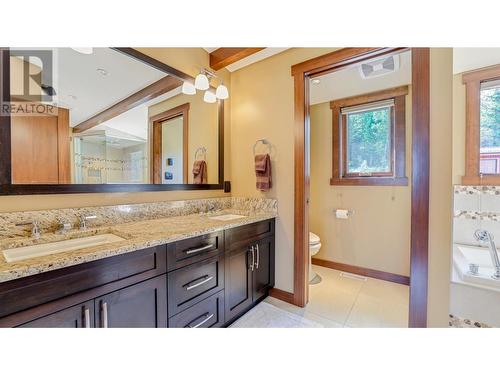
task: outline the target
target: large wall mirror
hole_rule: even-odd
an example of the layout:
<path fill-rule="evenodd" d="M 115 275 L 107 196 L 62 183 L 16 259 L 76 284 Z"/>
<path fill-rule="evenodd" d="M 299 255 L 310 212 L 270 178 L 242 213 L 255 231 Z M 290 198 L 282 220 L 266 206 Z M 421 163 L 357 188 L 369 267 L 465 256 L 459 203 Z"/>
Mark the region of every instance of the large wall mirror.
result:
<path fill-rule="evenodd" d="M 131 48 L 48 48 L 35 50 L 11 48 L 2 50 L 2 114 L 0 180 L 2 184 L 2 194 L 161 190 L 221 189 L 223 184 L 223 100 L 209 103 L 204 100 L 204 90 L 188 96 L 181 91 L 183 82 L 192 78 Z"/>

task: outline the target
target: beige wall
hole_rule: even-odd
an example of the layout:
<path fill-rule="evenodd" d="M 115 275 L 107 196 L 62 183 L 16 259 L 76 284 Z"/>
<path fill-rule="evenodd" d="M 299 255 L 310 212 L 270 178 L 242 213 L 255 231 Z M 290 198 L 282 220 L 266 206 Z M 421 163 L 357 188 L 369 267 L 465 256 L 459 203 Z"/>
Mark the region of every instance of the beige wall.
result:
<path fill-rule="evenodd" d="M 223 190 L 217 191 L 189 191 L 130 193 L 107 193 L 85 194 L 51 195 L 11 196 L 0 196 L 0 212 L 9 212 L 25 210 L 35 210 L 55 208 L 93 206 L 148 202 L 183 199 L 192 199 L 208 197 L 224 196 Z M 142 52 L 193 76 L 198 72 L 200 68 L 209 66 L 209 57 L 207 52 L 201 48 L 137 48 Z M 230 109 L 230 100 L 226 100 L 225 107 L 225 153 L 229 156 L 230 148 L 230 129 L 229 125 Z M 230 157 L 225 157 L 225 180 L 230 179 Z M 231 93 L 227 71 L 224 70 L 218 73 L 229 87 Z"/>
<path fill-rule="evenodd" d="M 192 168 L 196 150 L 200 147 L 205 147 L 207 151 L 206 157 L 208 177 L 208 183 L 214 184 L 218 183 L 218 107 L 217 103 L 207 103 L 203 101 L 204 92 L 198 91 L 196 95 L 186 95 L 182 93 L 157 104 L 149 108 L 149 117 L 153 116 L 186 103 L 190 103 L 188 128 L 188 153 L 187 157 L 188 169 L 188 182 L 193 184 L 193 179 Z"/>
<path fill-rule="evenodd" d="M 452 48 L 432 48 L 431 52 L 430 123 L 430 204 L 429 240 L 428 321 L 429 327 L 444 327 L 448 326 L 449 300 L 449 290 L 452 238 L 452 91 L 453 87 L 452 66 Z"/>
<path fill-rule="evenodd" d="M 408 276 L 410 263 L 410 232 L 411 186 L 331 186 L 329 182 L 331 177 L 332 165 L 332 113 L 328 102 L 311 106 L 310 118 L 311 136 L 311 180 L 310 184 L 311 194 L 309 214 L 311 231 L 319 235 L 323 246 L 316 257 L 322 259 Z M 411 88 L 406 100 L 406 123 L 407 175 L 410 176 L 411 154 Z M 354 209 L 354 215 L 347 220 L 335 219 L 334 208 Z"/>

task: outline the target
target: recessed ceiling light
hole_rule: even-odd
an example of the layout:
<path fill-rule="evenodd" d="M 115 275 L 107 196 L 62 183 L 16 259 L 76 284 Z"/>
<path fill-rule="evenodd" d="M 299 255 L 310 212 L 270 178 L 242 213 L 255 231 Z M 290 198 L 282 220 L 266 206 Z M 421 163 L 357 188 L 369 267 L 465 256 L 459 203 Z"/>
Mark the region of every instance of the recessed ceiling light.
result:
<path fill-rule="evenodd" d="M 320 84 L 321 80 L 320 82 L 320 79 L 313 79 L 312 78 L 311 83 L 316 85 Z"/>
<path fill-rule="evenodd" d="M 106 76 L 109 74 L 107 70 L 101 68 L 97 68 L 96 71 L 100 73 L 101 75 Z"/>

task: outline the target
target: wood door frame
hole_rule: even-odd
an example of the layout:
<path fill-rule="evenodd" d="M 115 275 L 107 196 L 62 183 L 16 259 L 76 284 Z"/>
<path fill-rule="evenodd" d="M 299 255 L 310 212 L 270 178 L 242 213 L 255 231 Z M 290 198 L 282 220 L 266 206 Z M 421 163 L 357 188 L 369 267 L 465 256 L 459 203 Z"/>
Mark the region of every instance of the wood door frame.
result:
<path fill-rule="evenodd" d="M 294 79 L 295 134 L 294 151 L 294 181 L 295 185 L 294 202 L 294 284 L 293 303 L 302 307 L 308 302 L 309 222 L 308 214 L 310 173 L 309 168 L 310 146 L 309 79 L 369 59 L 386 55 L 399 53 L 408 50 L 412 50 L 412 163 L 410 277 L 409 327 L 427 327 L 428 241 L 429 213 L 429 199 L 430 145 L 429 140 L 430 108 L 430 48 L 344 48 L 328 54 L 302 62 L 291 67 L 291 73 Z"/>
<path fill-rule="evenodd" d="M 183 184 L 188 184 L 188 162 L 189 158 L 188 151 L 189 112 L 190 107 L 190 103 L 185 103 L 183 104 L 153 116 L 149 119 L 152 123 L 152 135 L 150 143 L 150 147 L 152 155 L 151 160 L 151 180 L 155 184 L 162 184 L 162 178 L 161 174 L 162 168 L 162 158 L 161 160 L 162 148 L 161 144 L 162 140 L 162 123 L 169 120 L 182 116 L 183 118 Z"/>

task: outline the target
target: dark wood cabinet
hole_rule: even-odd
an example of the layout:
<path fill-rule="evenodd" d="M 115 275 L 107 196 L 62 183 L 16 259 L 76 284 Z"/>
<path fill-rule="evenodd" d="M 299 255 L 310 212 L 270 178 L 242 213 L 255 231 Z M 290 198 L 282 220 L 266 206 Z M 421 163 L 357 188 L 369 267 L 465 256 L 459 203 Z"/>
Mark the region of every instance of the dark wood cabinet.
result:
<path fill-rule="evenodd" d="M 275 223 L 273 219 L 229 229 L 150 248 L 22 278 L 0 284 L 0 327 L 70 327 L 74 328 L 115 327 L 133 328 L 138 327 L 223 327 L 230 324 L 267 296 L 269 290 L 274 284 L 274 229 Z"/>
<path fill-rule="evenodd" d="M 225 286 L 225 310 L 226 320 L 229 321 L 242 313 L 252 305 L 252 291 L 253 285 L 251 265 L 251 252 L 249 247 L 243 247 L 226 253 Z"/>
<path fill-rule="evenodd" d="M 224 305 L 224 291 L 220 291 L 184 311 L 169 319 L 169 328 L 204 328 L 221 327 L 225 324 Z"/>
<path fill-rule="evenodd" d="M 275 278 L 275 266 L 274 243 L 274 237 L 269 237 L 256 243 L 254 248 L 255 256 L 255 264 L 253 274 L 253 302 L 267 295 L 270 287 L 274 286 Z"/>
<path fill-rule="evenodd" d="M 166 295 L 166 276 L 164 275 L 131 286 L 114 292 L 95 299 L 94 306 L 96 313 L 96 327 L 107 328 L 155 328 L 167 326 Z"/>
<path fill-rule="evenodd" d="M 267 296 L 269 289 L 274 286 L 275 272 L 274 236 L 269 236 L 243 247 L 235 249 L 226 253 L 225 309 L 226 321 L 231 322 L 249 309 L 255 303 Z"/>
<path fill-rule="evenodd" d="M 43 328 L 47 327 L 56 328 L 94 328 L 94 301 L 92 300 L 75 306 L 70 307 L 48 315 L 44 317 L 36 319 L 30 322 L 23 324 L 17 327 L 30 328 Z"/>

